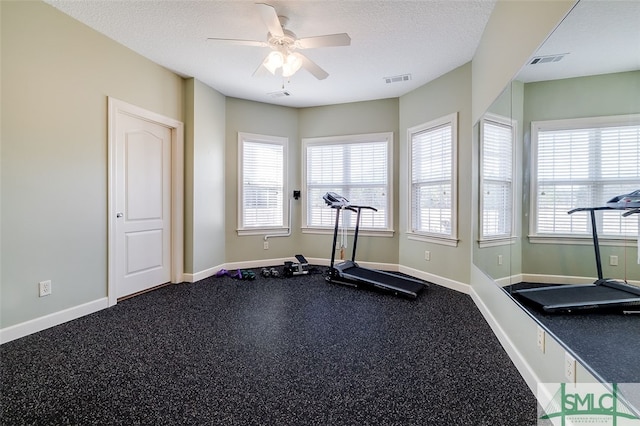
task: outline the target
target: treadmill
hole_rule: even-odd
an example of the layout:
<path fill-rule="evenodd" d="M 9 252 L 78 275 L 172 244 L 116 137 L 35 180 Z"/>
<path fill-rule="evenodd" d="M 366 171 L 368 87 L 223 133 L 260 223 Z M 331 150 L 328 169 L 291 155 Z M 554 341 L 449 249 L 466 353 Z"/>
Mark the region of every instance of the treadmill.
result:
<path fill-rule="evenodd" d="M 513 290 L 512 295 L 523 303 L 532 305 L 548 313 L 588 312 L 593 311 L 613 310 L 634 313 L 640 308 L 640 287 L 610 279 L 603 278 L 601 259 L 596 222 L 595 212 L 603 210 L 624 210 L 623 217 L 640 212 L 640 189 L 629 194 L 620 195 L 609 200 L 605 206 L 572 209 L 568 214 L 585 211 L 589 211 L 592 228 L 592 234 L 598 278 L 593 284 L 586 284 L 551 286 Z"/>
<path fill-rule="evenodd" d="M 327 205 L 336 210 L 336 215 L 331 258 L 329 273 L 326 279 L 328 282 L 360 288 L 375 290 L 415 300 L 419 294 L 427 285 L 424 281 L 402 276 L 387 272 L 361 267 L 355 261 L 357 243 L 361 213 L 363 209 L 378 211 L 374 207 L 353 205 L 344 197 L 333 192 L 328 192 L 323 197 Z M 335 256 L 340 215 L 344 209 L 356 212 L 356 223 L 353 240 L 352 259 L 335 265 Z"/>

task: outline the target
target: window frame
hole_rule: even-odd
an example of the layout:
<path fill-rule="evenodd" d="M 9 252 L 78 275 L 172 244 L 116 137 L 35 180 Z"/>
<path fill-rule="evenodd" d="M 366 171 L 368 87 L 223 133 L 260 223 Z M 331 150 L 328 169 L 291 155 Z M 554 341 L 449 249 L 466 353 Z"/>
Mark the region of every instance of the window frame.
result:
<path fill-rule="evenodd" d="M 458 111 L 426 122 L 407 129 L 408 161 L 407 173 L 408 191 L 408 204 L 407 233 L 408 239 L 415 240 L 449 246 L 456 248 L 459 242 L 458 235 L 458 121 Z M 416 231 L 413 220 L 413 135 L 441 127 L 451 125 L 451 169 L 449 174 L 451 185 L 451 232 L 447 235 L 420 231 Z"/>
<path fill-rule="evenodd" d="M 288 185 L 288 137 L 266 135 L 243 132 L 238 132 L 237 146 L 238 150 L 238 187 L 237 210 L 237 227 L 236 231 L 239 236 L 250 235 L 258 235 L 274 233 L 283 233 L 288 231 L 289 216 Z M 244 180 L 244 142 L 259 143 L 281 146 L 283 148 L 282 187 L 282 223 L 278 225 L 253 227 L 247 226 L 243 223 L 244 211 L 244 206 L 243 202 L 244 196 L 243 184 Z"/>
<path fill-rule="evenodd" d="M 531 121 L 531 171 L 529 221 L 529 233 L 528 238 L 531 243 L 592 245 L 592 237 L 591 233 L 583 235 L 573 234 L 557 234 L 539 233 L 537 229 L 538 215 L 538 168 L 539 164 L 538 157 L 538 134 L 542 131 L 574 130 L 600 128 L 635 125 L 640 127 L 640 114 L 587 117 L 552 120 Z M 598 230 L 598 237 L 600 245 L 608 245 L 615 246 L 625 241 L 635 241 L 636 236 L 614 235 L 602 233 L 602 224 L 600 215 L 596 215 Z M 590 207 L 588 206 L 575 206 L 579 207 Z"/>
<path fill-rule="evenodd" d="M 478 241 L 481 248 L 486 247 L 506 245 L 515 243 L 517 239 L 517 230 L 516 223 L 517 219 L 516 210 L 516 189 L 517 169 L 516 140 L 518 128 L 517 121 L 511 118 L 492 113 L 486 113 L 481 119 L 479 124 L 479 150 L 480 166 L 479 173 L 480 177 L 479 184 L 479 216 Z M 494 123 L 511 128 L 511 216 L 511 229 L 509 234 L 502 234 L 494 236 L 484 236 L 484 193 L 485 178 L 483 173 L 485 136 L 484 127 L 487 122 Z"/>
<path fill-rule="evenodd" d="M 334 227 L 333 220 L 330 226 L 308 225 L 308 209 L 311 204 L 309 201 L 307 159 L 308 149 L 310 146 L 331 145 L 342 145 L 364 143 L 369 142 L 371 143 L 385 141 L 387 145 L 387 173 L 386 180 L 387 204 L 386 209 L 388 213 L 386 219 L 386 228 L 372 228 L 360 225 L 359 234 L 367 236 L 379 236 L 392 237 L 394 233 L 393 224 L 394 217 L 393 212 L 394 199 L 393 194 L 393 164 L 394 132 L 379 132 L 375 133 L 344 135 L 302 138 L 302 185 L 303 189 L 302 204 L 302 214 L 301 229 L 303 233 L 322 234 L 329 234 L 333 233 Z M 353 228 L 348 226 L 347 231 L 353 233 Z M 350 200 L 356 203 L 357 200 Z"/>

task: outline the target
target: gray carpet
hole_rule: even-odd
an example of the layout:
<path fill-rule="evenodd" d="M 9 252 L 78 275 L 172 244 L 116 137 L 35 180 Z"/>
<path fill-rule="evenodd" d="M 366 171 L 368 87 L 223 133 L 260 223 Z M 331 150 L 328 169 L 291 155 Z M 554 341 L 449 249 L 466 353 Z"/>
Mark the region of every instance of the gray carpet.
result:
<path fill-rule="evenodd" d="M 258 277 L 255 282 L 213 277 L 196 283 L 169 286 L 119 303 L 114 307 L 0 346 L 1 422 L 6 425 L 119 424 L 272 425 L 536 425 L 536 401 L 469 296 L 433 284 L 415 301 L 326 283 L 322 274 L 284 279 Z"/>

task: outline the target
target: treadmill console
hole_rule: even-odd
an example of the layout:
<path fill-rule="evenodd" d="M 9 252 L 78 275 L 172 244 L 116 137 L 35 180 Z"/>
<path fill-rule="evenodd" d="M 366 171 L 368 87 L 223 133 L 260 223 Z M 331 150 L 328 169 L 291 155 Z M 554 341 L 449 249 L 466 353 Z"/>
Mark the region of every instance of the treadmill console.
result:
<path fill-rule="evenodd" d="M 334 207 L 345 207 L 350 205 L 349 200 L 342 196 L 334 192 L 327 192 L 323 197 L 327 205 Z"/>
<path fill-rule="evenodd" d="M 640 190 L 637 190 L 630 193 L 617 196 L 607 201 L 607 207 L 614 209 L 635 209 L 640 208 Z"/>

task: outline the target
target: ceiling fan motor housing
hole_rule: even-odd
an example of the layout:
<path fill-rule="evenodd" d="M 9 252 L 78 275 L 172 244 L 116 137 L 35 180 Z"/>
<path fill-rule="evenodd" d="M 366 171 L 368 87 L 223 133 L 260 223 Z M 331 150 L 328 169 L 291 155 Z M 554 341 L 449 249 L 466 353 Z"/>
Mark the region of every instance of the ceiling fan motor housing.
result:
<path fill-rule="evenodd" d="M 296 35 L 292 32 L 283 28 L 283 36 L 275 36 L 270 33 L 269 32 L 267 37 L 269 45 L 274 49 L 284 48 L 287 50 L 291 50 L 295 48 L 295 43 L 297 39 Z"/>

